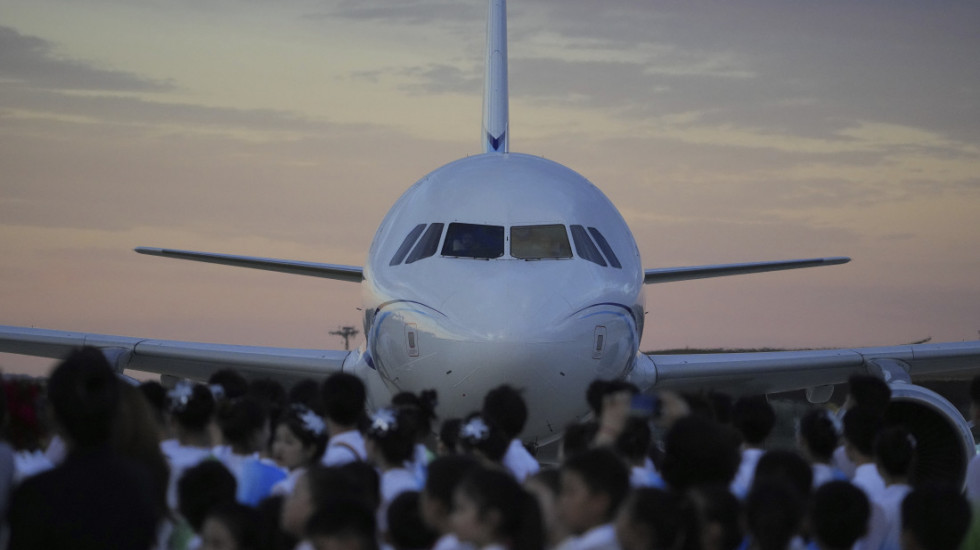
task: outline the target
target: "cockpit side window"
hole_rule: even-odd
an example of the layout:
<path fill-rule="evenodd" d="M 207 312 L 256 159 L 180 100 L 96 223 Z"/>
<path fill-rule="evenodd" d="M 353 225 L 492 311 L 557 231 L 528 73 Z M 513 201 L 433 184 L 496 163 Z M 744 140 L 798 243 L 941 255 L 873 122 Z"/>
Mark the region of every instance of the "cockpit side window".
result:
<path fill-rule="evenodd" d="M 602 251 L 613 268 L 622 268 L 621 264 L 612 249 L 608 242 L 600 232 L 594 227 L 588 227 L 589 231 Z"/>
<path fill-rule="evenodd" d="M 426 226 L 426 224 L 417 224 L 405 238 L 388 265 L 393 266 L 400 264 L 404 259 Z"/>
<path fill-rule="evenodd" d="M 450 223 L 447 232 L 446 238 L 441 252 L 443 256 L 483 259 L 501 258 L 504 252 L 504 226 L 497 226 L 457 223 Z"/>
<path fill-rule="evenodd" d="M 419 240 L 405 262 L 407 264 L 432 256 L 436 253 L 444 225 L 443 223 L 432 223 Z"/>
<path fill-rule="evenodd" d="M 604 267 L 608 265 L 595 245 L 589 237 L 584 227 L 580 225 L 572 225 L 571 227 L 573 240 L 575 244 L 576 252 L 579 257 Z"/>
<path fill-rule="evenodd" d="M 552 225 L 514 226 L 510 229 L 511 242 L 510 247 L 512 257 L 525 260 L 538 259 L 572 258 L 572 253 L 565 227 L 559 223 Z"/>

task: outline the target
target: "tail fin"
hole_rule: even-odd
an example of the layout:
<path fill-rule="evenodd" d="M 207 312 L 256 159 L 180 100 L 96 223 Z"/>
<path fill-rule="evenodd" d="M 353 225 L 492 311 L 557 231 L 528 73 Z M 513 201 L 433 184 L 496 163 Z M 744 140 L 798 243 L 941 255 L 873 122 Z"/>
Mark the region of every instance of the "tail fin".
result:
<path fill-rule="evenodd" d="M 509 126 L 506 13 L 506 0 L 489 0 L 486 55 L 483 126 L 484 153 L 496 152 L 503 153 L 509 152 Z"/>

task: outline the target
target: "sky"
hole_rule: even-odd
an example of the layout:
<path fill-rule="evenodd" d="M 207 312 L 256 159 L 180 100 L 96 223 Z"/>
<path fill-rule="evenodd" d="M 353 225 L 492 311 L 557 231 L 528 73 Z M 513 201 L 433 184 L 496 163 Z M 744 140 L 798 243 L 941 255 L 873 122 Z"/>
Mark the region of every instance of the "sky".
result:
<path fill-rule="evenodd" d="M 152 246 L 362 265 L 377 225 L 402 192 L 427 173 L 462 156 L 479 153 L 486 6 L 484 0 L 82 0 L 0 0 L 0 324 L 205 342 L 340 349 L 344 342 L 328 332 L 361 322 L 357 284 L 141 256 L 133 247 Z M 578 171 L 604 191 L 627 219 L 647 268 L 827 256 L 851 256 L 848 265 L 649 286 L 643 350 L 683 347 L 847 347 L 977 339 L 980 326 L 980 46 L 980 2 L 846 1 L 647 2 L 636 0 L 511 0 L 509 10 L 511 151 L 540 155 Z M 0 354 L 5 372 L 43 372 L 52 362 Z"/>

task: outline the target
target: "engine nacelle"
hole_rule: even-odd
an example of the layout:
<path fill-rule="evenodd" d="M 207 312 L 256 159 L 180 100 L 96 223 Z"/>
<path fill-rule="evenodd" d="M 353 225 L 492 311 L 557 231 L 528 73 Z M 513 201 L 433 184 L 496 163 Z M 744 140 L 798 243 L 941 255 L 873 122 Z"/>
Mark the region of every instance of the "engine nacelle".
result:
<path fill-rule="evenodd" d="M 926 388 L 901 380 L 894 380 L 889 383 L 892 393 L 892 399 L 887 410 L 885 421 L 886 425 L 902 424 L 917 440 L 916 459 L 911 478 L 912 484 L 927 483 L 943 483 L 962 488 L 965 484 L 967 465 L 976 452 L 974 439 L 968 424 L 956 407 L 942 396 Z"/>

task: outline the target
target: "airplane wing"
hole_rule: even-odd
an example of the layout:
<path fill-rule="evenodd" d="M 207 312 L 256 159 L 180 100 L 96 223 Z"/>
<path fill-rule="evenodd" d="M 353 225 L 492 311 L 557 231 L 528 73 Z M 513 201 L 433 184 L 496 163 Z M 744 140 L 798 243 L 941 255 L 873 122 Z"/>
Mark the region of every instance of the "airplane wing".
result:
<path fill-rule="evenodd" d="M 354 282 L 361 282 L 363 278 L 363 268 L 356 266 L 352 266 L 244 256 L 146 247 L 139 247 L 134 250 L 141 254 L 227 265 L 287 273 Z"/>
<path fill-rule="evenodd" d="M 640 354 L 631 377 L 640 387 L 686 391 L 714 389 L 735 394 L 757 394 L 823 387 L 846 382 L 851 373 L 877 373 L 896 367 L 906 372 L 911 379 L 937 379 L 970 376 L 980 370 L 980 341 L 950 343 L 920 344 L 886 347 L 821 350 L 702 354 Z"/>
<path fill-rule="evenodd" d="M 250 378 L 273 377 L 286 383 L 308 378 L 320 379 L 327 374 L 341 370 L 349 352 L 343 351 L 228 345 L 149 339 L 10 326 L 0 326 L 0 352 L 20 354 L 60 359 L 76 346 L 91 345 L 102 349 L 117 372 L 129 369 L 205 381 L 214 371 L 232 367 Z"/>
<path fill-rule="evenodd" d="M 644 271 L 644 283 L 648 284 L 689 280 L 725 276 L 775 271 L 849 263 L 850 258 L 844 257 L 830 257 L 828 258 L 819 258 L 762 262 L 711 265 L 648 269 Z"/>

